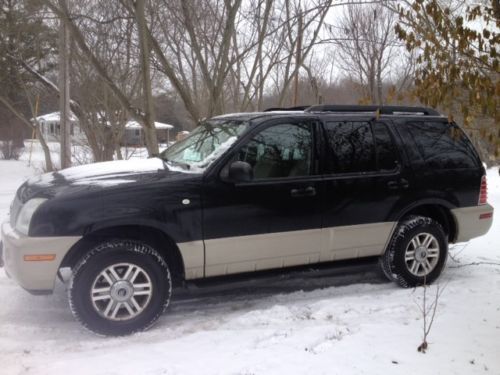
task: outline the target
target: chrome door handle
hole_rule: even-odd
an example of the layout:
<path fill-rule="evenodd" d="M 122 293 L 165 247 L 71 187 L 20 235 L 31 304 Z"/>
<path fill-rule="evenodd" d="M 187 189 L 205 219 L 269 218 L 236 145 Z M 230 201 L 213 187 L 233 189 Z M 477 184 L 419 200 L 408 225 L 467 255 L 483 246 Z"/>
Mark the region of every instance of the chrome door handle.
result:
<path fill-rule="evenodd" d="M 314 187 L 310 186 L 302 189 L 299 189 L 295 188 L 290 190 L 290 195 L 293 197 L 308 197 L 315 196 L 316 194 L 316 190 Z"/>
<path fill-rule="evenodd" d="M 304 189 L 304 195 L 307 196 L 315 196 L 316 194 L 316 189 L 314 187 L 310 186 Z"/>
<path fill-rule="evenodd" d="M 387 187 L 392 190 L 395 190 L 399 188 L 399 185 L 397 181 L 391 181 L 387 182 Z"/>

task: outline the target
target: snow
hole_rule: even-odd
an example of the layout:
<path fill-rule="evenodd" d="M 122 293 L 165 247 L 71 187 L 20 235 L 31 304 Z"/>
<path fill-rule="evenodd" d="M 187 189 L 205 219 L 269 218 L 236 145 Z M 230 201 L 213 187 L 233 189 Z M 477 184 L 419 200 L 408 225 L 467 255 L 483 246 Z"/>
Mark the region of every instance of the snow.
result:
<path fill-rule="evenodd" d="M 401 289 L 394 284 L 383 281 L 373 266 L 364 266 L 280 275 L 262 280 L 241 281 L 226 285 L 186 291 L 174 290 L 174 301 L 169 310 L 150 331 L 122 338 L 103 338 L 87 332 L 73 319 L 68 306 L 64 284 L 58 282 L 54 295 L 34 297 L 25 292 L 0 271 L 0 352 L 1 374 L 10 374 L 182 374 L 433 374 L 500 374 L 500 212 L 496 210 L 492 229 L 487 235 L 464 244 L 456 245 L 440 282 L 445 289 L 440 299 L 435 322 L 429 337 L 429 348 L 426 354 L 416 352 L 422 337 L 422 319 L 418 306 L 422 299 L 422 289 Z M 18 185 L 35 172 L 22 161 L 0 161 L 0 219 L 6 219 L 9 204 Z M 500 208 L 500 177 L 496 168 L 488 170 L 489 202 Z M 434 294 L 436 286 L 428 288 L 428 297 Z"/>
<path fill-rule="evenodd" d="M 63 176 L 66 180 L 73 181 L 78 181 L 85 183 L 99 180 L 106 184 L 105 180 L 101 180 L 103 175 L 107 178 L 122 177 L 131 174 L 141 172 L 145 173 L 150 172 L 154 172 L 164 169 L 163 161 L 158 158 L 151 158 L 149 159 L 143 159 L 121 160 L 96 163 L 77 166 L 58 171 L 57 174 Z M 44 175 L 32 177 L 29 183 L 38 183 L 44 185 L 49 185 L 54 178 L 54 174 L 42 174 Z M 121 180 L 108 181 L 115 184 Z"/>
<path fill-rule="evenodd" d="M 54 112 L 43 115 L 36 117 L 37 122 L 59 122 L 60 120 L 60 113 L 61 112 L 58 111 Z M 77 119 L 75 115 L 71 112 L 69 117 L 70 121 L 77 121 Z"/>
<path fill-rule="evenodd" d="M 24 141 L 25 147 L 20 157 L 20 160 L 24 161 L 35 169 L 37 173 L 43 173 L 45 170 L 45 161 L 42 148 L 38 140 L 28 140 Z M 89 146 L 82 144 L 72 144 L 72 161 L 73 165 L 83 165 L 91 163 L 93 159 L 91 150 Z M 143 160 L 148 158 L 148 153 L 146 147 L 122 147 L 121 149 L 124 159 L 129 160 Z M 48 142 L 48 146 L 50 151 L 53 164 L 56 169 L 60 168 L 60 142 Z M 160 144 L 159 146 L 160 152 L 167 148 L 167 144 Z"/>
<path fill-rule="evenodd" d="M 143 127 L 141 124 L 134 120 L 131 120 L 126 123 L 125 127 L 131 129 L 142 129 Z M 168 124 L 159 122 L 155 122 L 155 128 L 158 129 L 172 129 L 175 127 L 172 125 Z"/>
<path fill-rule="evenodd" d="M 238 137 L 234 136 L 229 138 L 224 142 L 222 144 L 218 145 L 216 149 L 208 155 L 203 160 L 191 164 L 190 169 L 197 172 L 202 172 L 213 162 L 223 154 L 231 147 L 233 143 L 235 143 Z"/>

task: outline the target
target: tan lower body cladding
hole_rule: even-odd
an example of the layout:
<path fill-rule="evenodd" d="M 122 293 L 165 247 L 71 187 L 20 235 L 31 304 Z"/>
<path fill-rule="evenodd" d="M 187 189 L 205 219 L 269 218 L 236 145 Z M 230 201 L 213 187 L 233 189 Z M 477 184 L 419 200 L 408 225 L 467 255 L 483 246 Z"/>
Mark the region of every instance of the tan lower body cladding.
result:
<path fill-rule="evenodd" d="M 339 260 L 381 255 L 385 249 L 396 223 L 392 222 L 379 223 L 295 231 L 205 240 L 205 277 L 216 276 L 309 264 Z M 193 279 L 203 277 L 203 245 L 201 240 L 187 243 L 180 243 L 179 247 L 184 259 L 187 279 Z"/>

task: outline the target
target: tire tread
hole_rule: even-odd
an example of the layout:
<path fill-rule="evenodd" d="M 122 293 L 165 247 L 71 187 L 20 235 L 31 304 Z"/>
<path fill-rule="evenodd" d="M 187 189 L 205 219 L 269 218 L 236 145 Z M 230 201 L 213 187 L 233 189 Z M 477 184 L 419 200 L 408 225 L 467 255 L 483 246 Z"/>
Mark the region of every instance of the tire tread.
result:
<path fill-rule="evenodd" d="M 149 329 L 167 309 L 169 305 L 172 293 L 172 284 L 171 275 L 168 266 L 165 261 L 155 249 L 141 241 L 131 240 L 122 240 L 118 239 L 103 242 L 98 245 L 86 253 L 78 262 L 73 270 L 68 289 L 68 297 L 70 309 L 75 319 L 87 330 L 96 334 L 104 336 L 110 335 L 94 328 L 82 317 L 75 305 L 75 283 L 85 269 L 85 266 L 90 259 L 103 252 L 118 249 L 133 253 L 138 253 L 146 255 L 150 255 L 155 259 L 166 274 L 169 288 L 161 309 L 151 318 L 149 322 L 136 329 L 131 330 L 121 334 L 112 334 L 116 336 L 131 334 Z"/>

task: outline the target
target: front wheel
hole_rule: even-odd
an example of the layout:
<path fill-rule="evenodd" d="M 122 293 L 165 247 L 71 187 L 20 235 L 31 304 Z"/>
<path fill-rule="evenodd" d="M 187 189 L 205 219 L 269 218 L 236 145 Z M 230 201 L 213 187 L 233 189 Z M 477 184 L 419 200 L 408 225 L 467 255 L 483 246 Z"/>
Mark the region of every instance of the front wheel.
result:
<path fill-rule="evenodd" d="M 384 273 L 389 279 L 397 282 L 400 286 L 407 287 L 412 287 L 431 283 L 439 277 L 446 263 L 448 248 L 447 238 L 440 224 L 431 218 L 420 216 L 409 216 L 400 222 L 396 229 L 387 249 L 385 253 L 380 259 L 380 264 Z"/>
<path fill-rule="evenodd" d="M 117 336 L 129 334 L 147 329 L 158 319 L 169 304 L 172 284 L 169 269 L 163 258 L 151 247 L 143 242 L 126 240 L 114 240 L 100 244 L 87 253 L 78 263 L 74 269 L 69 290 L 69 301 L 74 316 L 88 329 L 99 334 Z"/>

